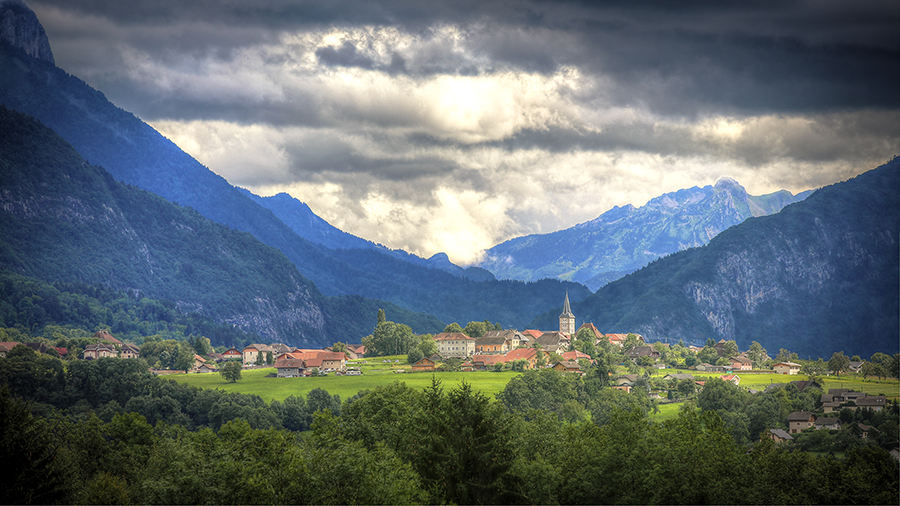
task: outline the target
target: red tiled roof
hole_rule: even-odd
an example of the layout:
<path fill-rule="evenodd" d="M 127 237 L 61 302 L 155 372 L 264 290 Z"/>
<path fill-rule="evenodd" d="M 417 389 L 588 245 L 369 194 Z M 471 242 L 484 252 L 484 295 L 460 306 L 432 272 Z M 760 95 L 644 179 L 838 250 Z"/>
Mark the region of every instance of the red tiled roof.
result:
<path fill-rule="evenodd" d="M 121 341 L 113 337 L 107 330 L 101 330 L 97 332 L 91 337 L 108 341 L 114 344 L 121 344 Z"/>
<path fill-rule="evenodd" d="M 508 351 L 505 356 L 507 361 L 511 361 L 520 359 L 524 359 L 528 360 L 536 356 L 537 352 L 536 348 L 522 348 Z"/>
<path fill-rule="evenodd" d="M 576 350 L 574 351 L 563 352 L 560 356 L 566 360 L 572 360 L 576 361 L 579 359 L 586 359 L 591 360 L 590 355 L 584 353 Z"/>

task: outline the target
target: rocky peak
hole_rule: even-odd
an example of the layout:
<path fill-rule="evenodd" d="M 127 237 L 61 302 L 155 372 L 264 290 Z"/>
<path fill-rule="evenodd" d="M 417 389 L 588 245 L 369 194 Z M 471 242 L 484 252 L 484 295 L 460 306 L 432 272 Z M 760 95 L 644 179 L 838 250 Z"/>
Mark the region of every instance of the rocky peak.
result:
<path fill-rule="evenodd" d="M 6 42 L 24 51 L 29 55 L 56 65 L 47 36 L 35 13 L 21 0 L 0 0 L 0 41 Z"/>

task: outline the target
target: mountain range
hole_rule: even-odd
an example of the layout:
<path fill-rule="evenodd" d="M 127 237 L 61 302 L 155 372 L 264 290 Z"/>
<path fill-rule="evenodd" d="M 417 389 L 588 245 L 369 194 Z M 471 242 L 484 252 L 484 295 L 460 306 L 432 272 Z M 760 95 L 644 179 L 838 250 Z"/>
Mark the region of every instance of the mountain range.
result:
<path fill-rule="evenodd" d="M 92 283 L 172 301 L 185 311 L 196 311 L 269 339 L 315 347 L 338 341 L 357 341 L 371 330 L 376 309 L 385 307 L 391 320 L 410 324 L 416 332 L 435 332 L 445 323 L 490 320 L 507 327 L 553 329 L 566 293 L 579 320 L 594 322 L 602 332 L 639 332 L 650 340 L 736 339 L 741 349 L 756 340 L 773 351 L 781 347 L 812 356 L 898 350 L 898 243 L 897 160 L 850 181 L 796 196 L 782 192 L 755 198 L 727 177 L 713 186 L 683 190 L 652 199 L 645 207 L 618 207 L 589 222 L 555 233 L 517 238 L 491 248 L 482 264 L 466 269 L 452 264 L 443 253 L 425 259 L 347 234 L 318 217 L 305 204 L 285 194 L 264 198 L 229 184 L 136 117 L 110 103 L 103 94 L 56 67 L 38 19 L 20 3 L 0 3 L 0 105 L 32 116 L 54 131 L 16 113 L 4 111 L 4 128 L 10 132 L 0 154 L 0 198 L 3 234 L 0 240 L 0 266 L 46 282 Z M 599 288 L 595 293 L 575 280 Z"/>
<path fill-rule="evenodd" d="M 581 321 L 591 322 L 606 332 L 639 332 L 650 340 L 683 341 L 702 345 L 706 340 L 734 339 L 742 350 L 755 340 L 773 353 L 782 347 L 806 357 L 828 357 L 837 350 L 866 357 L 877 351 L 895 353 L 900 347 L 900 294 L 900 265 L 900 158 L 895 157 L 887 164 L 846 181 L 817 190 L 802 202 L 786 206 L 779 214 L 749 219 L 720 233 L 705 246 L 682 251 L 654 261 L 645 268 L 606 285 L 591 296 L 571 306 Z M 551 310 L 530 324 L 539 328 L 552 324 L 557 315 Z"/>
<path fill-rule="evenodd" d="M 585 284 L 593 291 L 609 282 L 635 271 L 660 257 L 688 248 L 702 246 L 722 231 L 751 217 L 777 213 L 786 205 L 802 200 L 812 192 L 804 192 L 795 196 L 784 190 L 764 196 L 750 196 L 740 184 L 729 178 L 722 178 L 714 186 L 696 187 L 665 194 L 651 200 L 644 206 L 637 208 L 631 205 L 613 208 L 595 219 L 557 232 L 517 237 L 490 248 L 478 265 L 502 279 L 531 280 L 545 278 L 561 278 Z"/>

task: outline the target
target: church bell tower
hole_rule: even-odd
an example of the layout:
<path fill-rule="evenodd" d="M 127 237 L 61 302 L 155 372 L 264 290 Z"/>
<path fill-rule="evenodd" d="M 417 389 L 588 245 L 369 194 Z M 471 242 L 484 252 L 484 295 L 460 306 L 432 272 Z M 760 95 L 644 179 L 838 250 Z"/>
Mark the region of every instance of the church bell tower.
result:
<path fill-rule="evenodd" d="M 574 335 L 576 331 L 575 327 L 576 323 L 576 316 L 572 313 L 567 291 L 566 293 L 563 310 L 559 318 L 559 332 L 571 335 Z"/>

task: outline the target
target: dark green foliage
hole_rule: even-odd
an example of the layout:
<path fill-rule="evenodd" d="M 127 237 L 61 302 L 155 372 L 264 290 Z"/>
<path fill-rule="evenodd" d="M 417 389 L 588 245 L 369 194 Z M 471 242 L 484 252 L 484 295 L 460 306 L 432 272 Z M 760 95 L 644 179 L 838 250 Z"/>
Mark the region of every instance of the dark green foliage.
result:
<path fill-rule="evenodd" d="M 230 360 L 221 366 L 220 371 L 221 376 L 228 382 L 238 382 L 241 378 L 241 372 L 242 366 L 240 362 L 235 360 Z"/>

